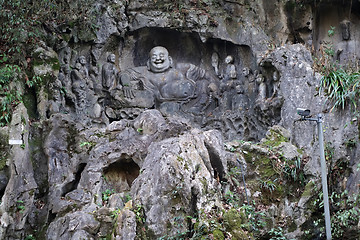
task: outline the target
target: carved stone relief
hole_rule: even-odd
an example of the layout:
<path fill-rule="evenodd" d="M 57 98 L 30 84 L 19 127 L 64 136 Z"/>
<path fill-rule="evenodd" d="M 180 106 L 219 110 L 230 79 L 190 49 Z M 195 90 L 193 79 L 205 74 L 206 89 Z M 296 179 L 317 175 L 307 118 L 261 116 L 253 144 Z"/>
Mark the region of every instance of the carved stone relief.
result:
<path fill-rule="evenodd" d="M 186 39 L 188 46 L 184 43 L 179 43 L 180 48 L 185 48 L 183 52 L 174 46 L 175 42 L 164 33 L 159 32 L 159 36 L 149 35 L 146 30 L 144 34 L 139 33 L 133 41 L 128 41 L 127 46 L 112 39 L 111 42 L 80 50 L 71 50 L 69 46 L 62 48 L 59 52 L 61 67 L 58 78 L 59 86 L 63 91 L 61 98 L 54 94 L 55 98 L 48 115 L 57 112 L 67 112 L 74 115 L 83 125 L 103 124 L 122 119 L 133 119 L 146 109 L 156 108 L 165 116 L 179 116 L 202 128 L 214 128 L 223 131 L 227 137 L 244 137 L 250 140 L 259 139 L 262 131 L 266 131 L 267 127 L 277 121 L 260 119 L 254 114 L 258 112 L 266 113 L 266 117 L 273 119 L 277 113 L 269 113 L 269 109 L 281 107 L 281 100 L 277 106 L 272 105 L 274 98 L 280 99 L 279 89 L 280 77 L 278 71 L 268 62 L 256 67 L 255 59 L 249 47 L 236 45 L 217 40 L 212 40 L 205 44 L 191 35 L 184 37 L 184 33 L 175 33 L 175 37 Z M 129 52 L 133 52 L 133 67 L 129 62 Z M 150 45 L 157 42 L 165 43 L 157 46 Z M 192 51 L 196 48 L 197 55 Z"/>

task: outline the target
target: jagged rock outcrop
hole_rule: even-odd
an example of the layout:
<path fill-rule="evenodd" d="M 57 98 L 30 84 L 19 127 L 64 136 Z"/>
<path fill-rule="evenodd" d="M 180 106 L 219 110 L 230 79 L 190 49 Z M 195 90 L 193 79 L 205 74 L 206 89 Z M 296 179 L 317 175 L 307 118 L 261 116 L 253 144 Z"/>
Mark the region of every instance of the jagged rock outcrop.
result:
<path fill-rule="evenodd" d="M 2 171 L 8 172 L 4 175 L 7 177 L 6 188 L 3 189 L 0 208 L 1 221 L 0 238 L 3 239 L 18 239 L 22 237 L 23 230 L 32 227 L 27 223 L 32 222 L 32 216 L 33 206 L 35 199 L 34 193 L 37 188 L 37 185 L 34 178 L 34 172 L 29 149 L 29 125 L 24 121 L 28 118 L 26 109 L 24 105 L 20 104 L 17 108 L 12 119 L 8 135 L 5 139 L 9 141 L 5 144 L 9 144 L 11 140 L 19 141 L 15 145 L 11 146 L 8 151 L 9 156 L 7 158 L 6 164 L 2 164 Z"/>
<path fill-rule="evenodd" d="M 113 122 L 101 136 L 96 136 L 98 133 L 87 130 L 79 134 L 89 138 L 91 150 L 81 158 L 75 158 L 87 160 L 82 163 L 78 163 L 72 167 L 66 167 L 66 157 L 62 156 L 61 160 L 54 165 L 53 161 L 60 158 L 55 155 L 47 154 L 51 171 L 58 172 L 50 180 L 58 176 L 63 178 L 62 185 L 50 185 L 48 204 L 52 214 L 61 216 L 51 223 L 47 232 L 47 239 L 75 239 L 79 231 L 86 231 L 90 239 L 97 237 L 104 237 L 110 233 L 102 230 L 107 223 L 109 230 L 113 224 L 120 224 L 120 230 L 114 235 L 126 240 L 125 233 L 137 228 L 140 223 L 150 230 L 146 234 L 153 237 L 169 236 L 176 235 L 178 231 L 185 232 L 189 230 L 187 216 L 196 216 L 199 211 L 221 206 L 220 204 L 222 191 L 220 181 L 226 181 L 227 166 L 221 133 L 216 131 L 201 132 L 195 129 L 188 133 L 189 125 L 176 119 L 165 120 L 157 110 L 147 110 L 131 122 Z M 69 137 L 63 131 L 69 131 L 69 125 L 63 123 L 64 119 L 52 120 L 53 127 L 46 142 L 67 149 L 62 142 Z M 126 191 L 132 199 L 133 208 L 124 208 L 124 193 L 120 201 L 109 196 Z M 127 220 L 119 220 L 110 216 L 116 211 Z M 71 169 L 76 169 L 77 164 L 83 167 L 76 173 L 66 173 Z M 104 222 L 103 215 L 111 219 Z M 122 226 L 122 221 L 129 222 Z M 52 180 L 53 184 L 60 181 Z M 48 147 L 49 151 L 54 148 Z M 60 154 L 61 150 L 55 151 Z"/>

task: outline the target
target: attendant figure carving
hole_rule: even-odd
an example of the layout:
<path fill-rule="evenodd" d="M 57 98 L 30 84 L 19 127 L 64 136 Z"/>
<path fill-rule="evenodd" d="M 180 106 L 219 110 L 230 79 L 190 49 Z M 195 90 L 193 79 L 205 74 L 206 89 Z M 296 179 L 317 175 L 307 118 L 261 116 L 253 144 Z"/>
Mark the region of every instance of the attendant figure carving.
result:
<path fill-rule="evenodd" d="M 78 113 L 82 112 L 84 110 L 86 102 L 86 80 L 85 76 L 83 76 L 81 72 L 82 64 L 79 62 L 77 62 L 74 68 L 71 73 L 72 86 L 72 90 L 75 95 L 76 99 L 76 109 Z"/>
<path fill-rule="evenodd" d="M 214 69 L 216 76 L 220 76 L 219 69 L 219 56 L 215 51 L 212 55 L 211 60 L 211 64 Z"/>
<path fill-rule="evenodd" d="M 259 102 L 263 102 L 266 98 L 266 94 L 267 88 L 265 82 L 265 78 L 261 75 L 263 74 L 259 74 L 256 79 L 256 81 L 258 85 L 258 96 L 256 101 Z"/>
<path fill-rule="evenodd" d="M 232 102 L 233 94 L 235 93 L 234 90 L 237 84 L 239 84 L 237 78 L 237 73 L 236 68 L 234 64 L 234 60 L 233 56 L 229 55 L 225 58 L 225 61 L 226 65 L 225 69 L 221 83 L 220 88 L 223 96 L 222 101 L 222 106 L 226 109 L 231 109 L 232 107 Z"/>
<path fill-rule="evenodd" d="M 250 73 L 250 69 L 248 67 L 244 67 L 242 71 L 242 73 L 244 77 L 245 78 L 249 78 Z"/>
<path fill-rule="evenodd" d="M 280 80 L 280 75 L 278 71 L 274 71 L 273 74 L 272 78 L 273 82 L 272 81 L 273 87 L 273 92 L 271 97 L 274 98 L 274 97 L 278 97 L 279 95 L 279 90 L 280 86 L 279 85 L 280 83 L 279 78 Z"/>
<path fill-rule="evenodd" d="M 49 86 L 51 93 L 50 95 L 52 98 L 49 102 L 47 114 L 48 117 L 55 113 L 58 113 L 65 108 L 65 100 L 63 96 L 63 88 L 62 83 L 58 77 L 55 81 L 50 83 Z"/>
<path fill-rule="evenodd" d="M 237 79 L 237 75 L 236 68 L 234 64 L 234 58 L 230 55 L 225 58 L 225 63 L 227 64 L 226 69 L 225 78 L 227 78 L 227 80 L 233 80 Z"/>
<path fill-rule="evenodd" d="M 72 91 L 72 84 L 70 67 L 66 65 L 63 65 L 60 70 L 58 78 L 61 81 L 62 85 L 65 90 L 65 102 L 70 105 L 75 105 L 76 99 L 76 98 L 73 92 Z"/>
<path fill-rule="evenodd" d="M 342 65 L 346 65 L 350 67 L 357 67 L 359 62 L 358 46 L 356 37 L 351 36 L 352 31 L 351 28 L 351 22 L 348 20 L 343 20 L 341 23 L 340 21 L 341 39 L 342 41 L 337 42 L 334 47 L 335 55 L 333 60 L 338 62 L 338 64 Z M 322 49 L 326 46 L 324 45 L 319 49 Z"/>
<path fill-rule="evenodd" d="M 99 70 L 97 66 L 93 66 L 90 70 L 89 73 L 89 77 L 93 85 L 94 92 L 98 95 L 101 95 L 102 91 L 102 84 L 100 83 L 99 74 Z"/>
<path fill-rule="evenodd" d="M 116 77 L 118 73 L 118 70 L 116 69 L 115 62 L 116 58 L 115 54 L 110 54 L 107 59 L 107 63 L 104 64 L 102 68 L 102 85 L 105 90 L 111 90 L 116 82 Z"/>
<path fill-rule="evenodd" d="M 87 64 L 86 57 L 84 56 L 80 56 L 77 61 L 79 63 L 80 63 L 79 67 L 79 71 L 82 75 L 83 77 L 88 79 L 89 76 L 88 71 L 86 65 Z"/>

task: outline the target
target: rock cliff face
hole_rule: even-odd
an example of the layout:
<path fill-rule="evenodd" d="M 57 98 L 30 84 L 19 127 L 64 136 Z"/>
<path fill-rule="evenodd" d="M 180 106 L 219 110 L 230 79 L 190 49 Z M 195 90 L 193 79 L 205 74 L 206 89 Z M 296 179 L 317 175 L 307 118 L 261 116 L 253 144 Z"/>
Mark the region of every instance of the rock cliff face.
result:
<path fill-rule="evenodd" d="M 333 109 L 321 87 L 321 68 L 327 68 L 332 61 L 353 67 L 358 66 L 360 51 L 357 47 L 360 31 L 360 1 L 241 0 L 131 1 L 91 1 L 93 28 L 82 25 L 55 25 L 44 29 L 44 40 L 33 53 L 32 72 L 41 80 L 33 87 L 16 86 L 23 90 L 24 102 L 18 105 L 9 125 L 0 129 L 0 239 L 267 239 L 284 237 L 296 239 L 321 239 L 324 235 L 321 204 L 320 165 L 316 124 L 300 120 L 295 108 L 302 107 L 324 115 L 324 130 L 332 208 L 334 237 L 359 238 L 359 217 L 358 200 L 351 198 L 359 195 L 359 132 L 358 117 L 347 105 L 344 110 Z"/>

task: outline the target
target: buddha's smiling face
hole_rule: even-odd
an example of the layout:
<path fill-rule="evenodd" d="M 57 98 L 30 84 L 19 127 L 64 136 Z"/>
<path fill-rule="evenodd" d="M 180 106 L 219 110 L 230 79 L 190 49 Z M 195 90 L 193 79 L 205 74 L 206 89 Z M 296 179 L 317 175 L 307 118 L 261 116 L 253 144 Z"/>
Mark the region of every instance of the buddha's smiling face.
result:
<path fill-rule="evenodd" d="M 170 66 L 170 58 L 167 49 L 163 47 L 154 47 L 150 52 L 150 70 L 157 73 L 166 71 Z"/>
<path fill-rule="evenodd" d="M 113 63 L 115 63 L 116 58 L 115 54 L 110 54 L 108 57 L 108 62 Z"/>

